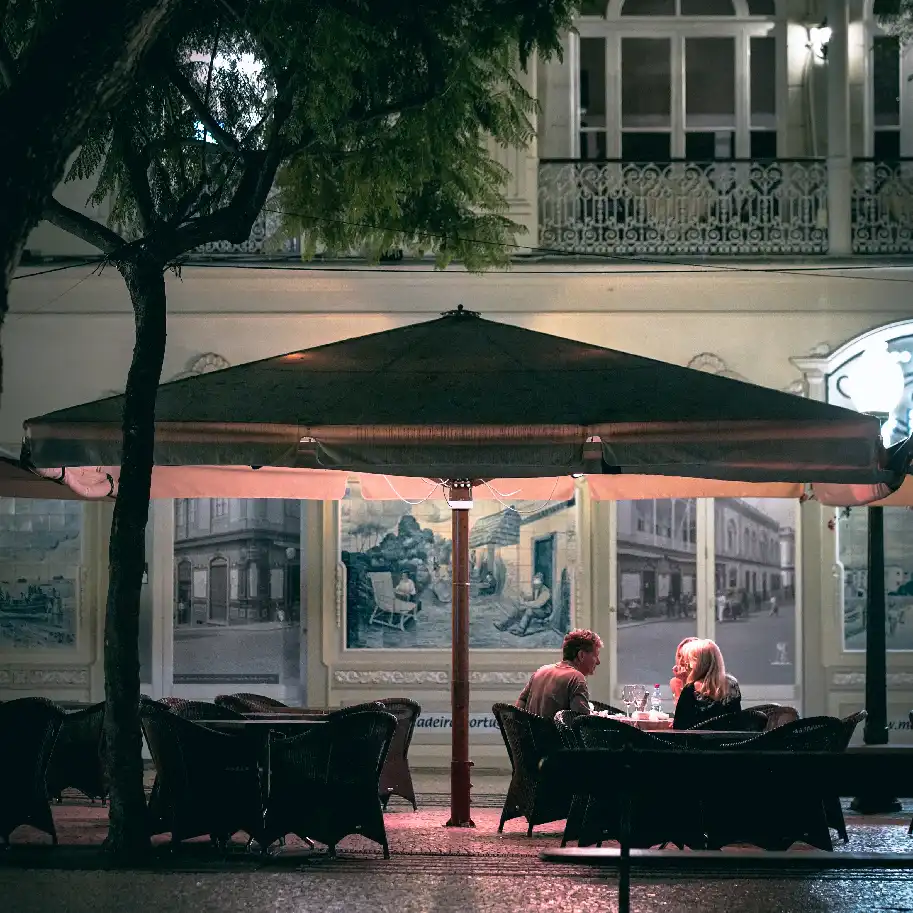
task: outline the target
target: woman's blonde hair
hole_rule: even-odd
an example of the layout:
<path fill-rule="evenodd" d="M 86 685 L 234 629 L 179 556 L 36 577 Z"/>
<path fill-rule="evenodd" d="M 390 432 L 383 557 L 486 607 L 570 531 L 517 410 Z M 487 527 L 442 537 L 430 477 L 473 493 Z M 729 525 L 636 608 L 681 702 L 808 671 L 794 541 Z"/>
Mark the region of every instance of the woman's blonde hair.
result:
<path fill-rule="evenodd" d="M 697 639 L 684 645 L 682 655 L 683 664 L 691 667 L 685 684 L 700 683 L 700 693 L 713 700 L 722 701 L 728 697 L 730 688 L 721 651 L 714 641 L 707 639 Z"/>

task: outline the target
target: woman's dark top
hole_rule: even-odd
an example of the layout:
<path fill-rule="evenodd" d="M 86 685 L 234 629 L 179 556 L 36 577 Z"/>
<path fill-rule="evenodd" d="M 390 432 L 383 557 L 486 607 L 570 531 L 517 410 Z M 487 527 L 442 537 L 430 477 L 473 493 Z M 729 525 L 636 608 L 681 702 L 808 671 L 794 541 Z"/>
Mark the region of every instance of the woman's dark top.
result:
<path fill-rule="evenodd" d="M 694 688 L 694 684 L 690 684 L 684 687 L 676 705 L 673 726 L 674 730 L 684 730 L 717 716 L 741 711 L 741 695 L 738 683 L 733 677 L 727 676 L 730 688 L 729 695 L 722 701 L 714 700 L 704 696 Z"/>

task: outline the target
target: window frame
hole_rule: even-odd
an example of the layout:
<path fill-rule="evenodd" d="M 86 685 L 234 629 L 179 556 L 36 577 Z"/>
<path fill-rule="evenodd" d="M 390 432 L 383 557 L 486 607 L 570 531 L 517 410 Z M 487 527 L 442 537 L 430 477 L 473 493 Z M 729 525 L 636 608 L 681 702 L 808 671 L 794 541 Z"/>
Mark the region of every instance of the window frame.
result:
<path fill-rule="evenodd" d="M 776 19 L 762 16 L 708 16 L 704 17 L 634 16 L 619 15 L 620 5 L 614 0 L 605 17 L 587 16 L 576 19 L 576 31 L 580 39 L 603 39 L 605 51 L 605 127 L 584 127 L 578 98 L 574 99 L 574 158 L 581 158 L 581 136 L 588 133 L 605 133 L 606 159 L 622 159 L 622 135 L 627 132 L 647 132 L 668 133 L 670 140 L 670 158 L 685 161 L 686 134 L 707 131 L 687 128 L 685 102 L 686 39 L 691 38 L 733 38 L 735 45 L 735 118 L 733 159 L 751 158 L 751 111 L 750 46 L 752 38 L 769 37 L 776 41 L 777 71 L 774 78 L 779 81 L 780 57 L 784 52 Z M 622 128 L 622 81 L 621 64 L 622 42 L 626 38 L 666 39 L 670 40 L 671 96 L 670 127 L 646 129 Z M 780 151 L 780 131 L 770 130 L 777 133 L 778 155 Z M 777 85 L 776 97 L 779 105 L 781 94 Z"/>

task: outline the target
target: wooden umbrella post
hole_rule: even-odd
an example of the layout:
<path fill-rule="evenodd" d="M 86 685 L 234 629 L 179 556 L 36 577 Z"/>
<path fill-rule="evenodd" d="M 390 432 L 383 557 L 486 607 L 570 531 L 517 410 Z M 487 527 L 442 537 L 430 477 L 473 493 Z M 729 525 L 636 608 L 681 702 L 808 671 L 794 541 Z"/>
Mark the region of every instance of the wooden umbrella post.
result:
<path fill-rule="evenodd" d="M 469 510 L 472 505 L 472 482 L 468 480 L 447 482 L 448 501 L 452 510 L 452 660 L 451 683 L 452 717 L 451 812 L 447 827 L 475 827 L 471 818 L 470 775 L 472 764 L 469 758 L 469 613 L 470 579 L 469 556 Z"/>

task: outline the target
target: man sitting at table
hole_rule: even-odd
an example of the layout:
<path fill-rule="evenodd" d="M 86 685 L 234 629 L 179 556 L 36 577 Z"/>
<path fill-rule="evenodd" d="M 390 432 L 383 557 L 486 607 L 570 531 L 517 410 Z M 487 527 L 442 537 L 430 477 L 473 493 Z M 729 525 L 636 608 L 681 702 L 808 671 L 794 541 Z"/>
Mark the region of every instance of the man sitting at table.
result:
<path fill-rule="evenodd" d="M 603 644 L 599 636 L 591 630 L 579 629 L 570 631 L 564 638 L 562 650 L 563 657 L 560 662 L 543 666 L 533 674 L 521 693 L 516 704 L 518 708 L 552 720 L 557 712 L 564 709 L 588 715 L 590 708 L 586 678 L 594 673 L 600 663 L 599 654 Z"/>

